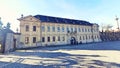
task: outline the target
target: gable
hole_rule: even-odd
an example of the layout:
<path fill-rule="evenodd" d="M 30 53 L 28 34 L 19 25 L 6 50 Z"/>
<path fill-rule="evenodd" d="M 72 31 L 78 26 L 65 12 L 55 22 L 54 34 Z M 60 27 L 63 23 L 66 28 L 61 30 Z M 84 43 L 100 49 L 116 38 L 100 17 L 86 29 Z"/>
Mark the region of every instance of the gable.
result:
<path fill-rule="evenodd" d="M 22 18 L 17 19 L 20 21 L 24 21 L 35 22 L 39 22 L 40 20 L 30 15 Z"/>

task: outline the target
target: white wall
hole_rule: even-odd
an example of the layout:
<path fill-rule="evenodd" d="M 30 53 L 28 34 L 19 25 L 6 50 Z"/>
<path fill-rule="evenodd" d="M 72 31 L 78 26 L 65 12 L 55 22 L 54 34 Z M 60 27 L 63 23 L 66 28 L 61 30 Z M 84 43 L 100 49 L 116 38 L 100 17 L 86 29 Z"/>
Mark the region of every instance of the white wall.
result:
<path fill-rule="evenodd" d="M 14 43 L 13 40 L 14 34 L 12 33 L 7 33 L 5 45 L 5 52 L 8 52 L 13 50 L 14 46 L 13 47 Z"/>

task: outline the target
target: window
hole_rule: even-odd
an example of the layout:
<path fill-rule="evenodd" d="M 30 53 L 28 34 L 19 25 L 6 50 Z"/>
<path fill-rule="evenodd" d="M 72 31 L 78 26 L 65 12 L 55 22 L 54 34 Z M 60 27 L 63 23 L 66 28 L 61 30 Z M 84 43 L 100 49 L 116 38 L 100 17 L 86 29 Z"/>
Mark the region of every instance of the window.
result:
<path fill-rule="evenodd" d="M 85 27 L 84 32 L 87 32 L 87 29 Z"/>
<path fill-rule="evenodd" d="M 50 26 L 48 26 L 47 29 L 48 32 L 50 32 Z"/>
<path fill-rule="evenodd" d="M 91 27 L 90 32 L 93 32 L 93 29 Z"/>
<path fill-rule="evenodd" d="M 45 26 L 42 26 L 41 28 L 43 33 L 45 30 Z"/>
<path fill-rule="evenodd" d="M 60 32 L 60 27 L 57 27 L 57 31 Z"/>
<path fill-rule="evenodd" d="M 91 39 L 94 39 L 93 35 L 91 35 Z"/>
<path fill-rule="evenodd" d="M 95 34 L 95 38 L 96 40 L 96 36 Z"/>
<path fill-rule="evenodd" d="M 82 32 L 84 32 L 84 29 L 82 27 Z"/>
<path fill-rule="evenodd" d="M 67 30 L 68 33 L 69 29 L 68 26 L 66 30 Z"/>
<path fill-rule="evenodd" d="M 88 27 L 88 32 L 90 32 L 90 29 Z"/>
<path fill-rule="evenodd" d="M 79 27 L 79 32 L 81 32 L 80 28 Z"/>
<path fill-rule="evenodd" d="M 63 41 L 65 41 L 65 37 L 63 35 L 62 40 Z"/>
<path fill-rule="evenodd" d="M 83 41 L 85 39 L 83 35 Z"/>
<path fill-rule="evenodd" d="M 53 36 L 53 41 L 55 41 L 55 36 Z"/>
<path fill-rule="evenodd" d="M 80 41 L 81 39 L 81 35 L 79 39 Z"/>
<path fill-rule="evenodd" d="M 33 26 L 33 31 L 36 31 L 36 26 Z"/>
<path fill-rule="evenodd" d="M 62 27 L 62 32 L 64 32 L 64 27 Z"/>
<path fill-rule="evenodd" d="M 55 27 L 53 25 L 52 30 L 54 33 L 55 31 Z"/>
<path fill-rule="evenodd" d="M 27 30 L 25 31 L 29 31 L 29 25 L 26 25 L 25 29 Z"/>
<path fill-rule="evenodd" d="M 33 37 L 33 43 L 36 43 L 36 37 Z"/>
<path fill-rule="evenodd" d="M 87 28 L 85 28 L 85 32 L 87 32 Z"/>
<path fill-rule="evenodd" d="M 98 40 L 99 38 L 99 36 L 97 35 Z"/>
<path fill-rule="evenodd" d="M 45 42 L 45 37 L 42 37 L 42 42 Z"/>
<path fill-rule="evenodd" d="M 50 37 L 49 36 L 47 40 L 48 40 L 49 43 L 50 41 Z"/>
<path fill-rule="evenodd" d="M 86 41 L 88 39 L 86 34 Z"/>
<path fill-rule="evenodd" d="M 60 41 L 60 36 L 58 36 L 58 41 Z"/>
<path fill-rule="evenodd" d="M 71 32 L 73 32 L 73 28 L 71 28 Z"/>
<path fill-rule="evenodd" d="M 75 31 L 77 31 L 77 28 L 75 28 Z"/>
<path fill-rule="evenodd" d="M 91 36 L 89 34 L 89 39 L 91 39 Z"/>
<path fill-rule="evenodd" d="M 29 37 L 25 37 L 25 44 L 28 44 L 29 42 Z"/>

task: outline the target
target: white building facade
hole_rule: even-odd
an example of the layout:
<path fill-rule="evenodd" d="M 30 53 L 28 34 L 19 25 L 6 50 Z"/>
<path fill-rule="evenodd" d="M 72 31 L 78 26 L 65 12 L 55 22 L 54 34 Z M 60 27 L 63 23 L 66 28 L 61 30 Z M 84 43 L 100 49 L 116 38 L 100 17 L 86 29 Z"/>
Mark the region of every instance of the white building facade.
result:
<path fill-rule="evenodd" d="M 99 26 L 97 24 L 93 24 L 86 21 L 80 20 L 71 19 L 55 17 L 50 16 L 38 15 L 33 16 L 29 15 L 29 16 L 19 18 L 18 20 L 20 21 L 20 34 L 21 32 L 20 39 L 20 43 L 24 44 L 26 46 L 47 46 L 58 45 L 73 44 L 88 43 L 95 42 L 99 42 L 101 41 L 99 33 Z"/>

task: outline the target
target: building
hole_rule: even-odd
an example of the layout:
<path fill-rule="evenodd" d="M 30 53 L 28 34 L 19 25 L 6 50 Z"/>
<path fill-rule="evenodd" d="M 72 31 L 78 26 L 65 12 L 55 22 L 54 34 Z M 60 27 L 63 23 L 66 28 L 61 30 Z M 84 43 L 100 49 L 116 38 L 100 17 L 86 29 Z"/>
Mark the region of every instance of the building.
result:
<path fill-rule="evenodd" d="M 34 16 L 31 15 L 24 17 L 23 16 L 17 20 L 21 21 L 20 22 L 20 31 L 21 35 L 20 39 L 20 43 L 25 45 L 26 46 L 44 46 L 55 45 L 72 44 L 86 43 L 97 42 L 101 41 L 99 33 L 99 26 L 96 24 L 91 23 L 86 21 L 80 20 L 71 19 L 56 17 L 41 15 L 36 15 Z"/>
<path fill-rule="evenodd" d="M 0 53 L 4 53 L 9 52 L 14 50 L 14 33 L 11 29 L 7 28 L 4 28 L 0 30 Z"/>
<path fill-rule="evenodd" d="M 3 27 L 2 25 L 3 25 L 0 17 L 0 53 L 7 53 L 13 51 L 18 47 L 15 46 L 19 45 L 20 33 L 16 33 L 11 30 L 10 27 L 10 23 L 6 24 L 8 25 Z"/>

